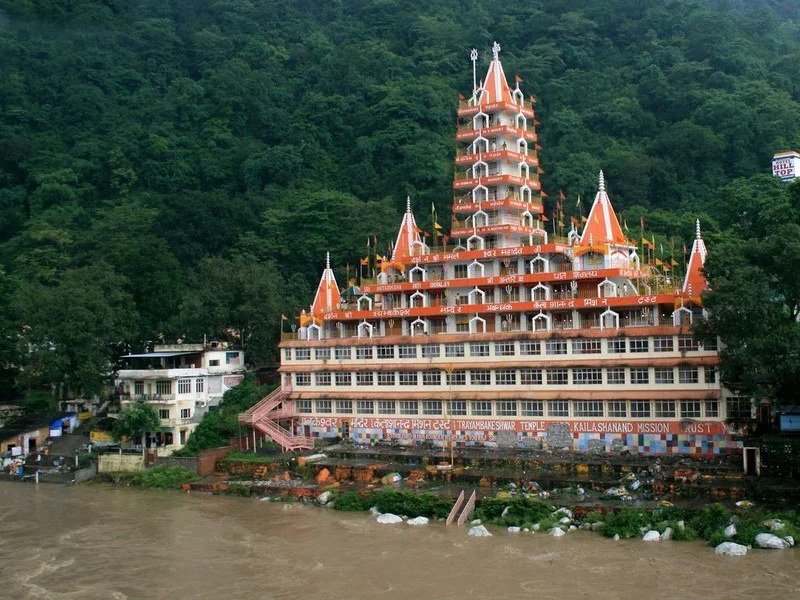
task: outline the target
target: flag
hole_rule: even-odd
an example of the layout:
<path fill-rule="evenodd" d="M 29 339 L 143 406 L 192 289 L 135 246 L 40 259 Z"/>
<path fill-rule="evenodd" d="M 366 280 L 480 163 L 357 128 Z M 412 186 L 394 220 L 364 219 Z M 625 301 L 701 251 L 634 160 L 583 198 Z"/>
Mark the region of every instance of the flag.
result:
<path fill-rule="evenodd" d="M 570 216 L 570 220 L 572 224 L 577 225 L 575 226 L 579 225 L 579 220 L 575 217 L 574 216 Z"/>
<path fill-rule="evenodd" d="M 588 218 L 586 216 L 582 215 L 581 214 L 580 220 L 581 218 L 581 223 L 585 223 L 588 222 Z"/>
<path fill-rule="evenodd" d="M 518 83 L 522 83 L 523 81 L 523 80 L 517 73 L 515 76 L 515 82 Z"/>
<path fill-rule="evenodd" d="M 441 231 L 442 229 L 441 225 L 437 222 L 434 222 L 433 225 L 434 229 L 438 231 Z"/>
<path fill-rule="evenodd" d="M 559 191 L 560 200 L 565 201 L 566 199 L 566 197 L 562 190 Z"/>
<path fill-rule="evenodd" d="M 534 120 L 534 126 L 540 126 L 541 124 L 542 123 L 535 119 Z"/>
<path fill-rule="evenodd" d="M 542 198 L 546 198 L 549 196 L 543 191 L 542 190 L 541 194 L 540 194 Z"/>
<path fill-rule="evenodd" d="M 284 314 L 282 312 L 281 316 L 281 320 L 283 321 L 288 320 L 288 317 Z"/>
<path fill-rule="evenodd" d="M 360 259 L 360 265 L 363 266 L 367 266 L 369 265 L 369 261 L 368 258 L 369 257 Z"/>
<path fill-rule="evenodd" d="M 671 266 L 678 266 L 679 264 L 679 262 L 677 260 L 673 259 L 671 261 Z"/>
<path fill-rule="evenodd" d="M 532 94 L 530 97 L 529 95 L 529 99 L 531 103 L 532 104 L 536 104 L 537 100 L 536 99 Z"/>
<path fill-rule="evenodd" d="M 539 144 L 535 144 L 535 146 L 534 146 L 536 151 L 540 151 L 542 150 L 542 146 Z"/>
<path fill-rule="evenodd" d="M 629 230 L 626 220 L 623 219 L 623 227 L 626 232 L 630 231 Z"/>
<path fill-rule="evenodd" d="M 655 260 L 655 264 L 658 266 L 663 266 L 664 263 L 659 259 L 657 257 Z"/>
<path fill-rule="evenodd" d="M 548 217 L 544 214 L 541 214 L 540 217 L 543 222 L 545 222 L 549 221 Z"/>
<path fill-rule="evenodd" d="M 641 218 L 640 216 L 640 225 L 641 229 L 644 229 L 645 227 L 645 223 L 643 215 Z"/>
<path fill-rule="evenodd" d="M 582 201 L 580 195 L 577 196 L 576 207 L 579 212 L 580 212 L 582 208 Z"/>
<path fill-rule="evenodd" d="M 465 101 L 466 99 L 466 98 L 463 94 L 459 93 L 458 96 L 460 101 Z"/>

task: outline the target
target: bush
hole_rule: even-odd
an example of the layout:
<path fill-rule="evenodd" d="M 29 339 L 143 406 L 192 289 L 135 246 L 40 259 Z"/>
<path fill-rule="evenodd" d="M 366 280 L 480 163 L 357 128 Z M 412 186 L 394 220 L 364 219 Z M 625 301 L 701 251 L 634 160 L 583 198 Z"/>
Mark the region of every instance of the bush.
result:
<path fill-rule="evenodd" d="M 374 503 L 382 513 L 391 513 L 399 515 L 406 515 L 411 517 L 422 516 L 433 518 L 447 518 L 454 502 L 452 498 L 443 497 L 430 493 L 419 493 L 386 489 L 375 494 Z"/>
<path fill-rule="evenodd" d="M 715 545 L 727 540 L 724 536 L 724 529 L 730 523 L 732 514 L 725 507 L 718 503 L 706 506 L 695 513 L 689 521 L 689 525 L 704 539 Z"/>
<path fill-rule="evenodd" d="M 344 492 L 340 493 L 334 493 L 333 501 L 335 510 L 350 512 L 367 511 L 373 504 L 374 498 L 374 494 L 368 494 L 363 496 L 355 492 Z"/>
<path fill-rule="evenodd" d="M 520 497 L 503 499 L 499 498 L 486 498 L 480 501 L 475 515 L 483 521 L 506 526 L 530 527 L 534 524 L 548 518 L 554 509 L 552 506 L 539 501 Z M 501 516 L 507 507 L 506 517 Z"/>
<path fill-rule="evenodd" d="M 632 508 L 625 508 L 616 512 L 606 516 L 604 528 L 601 530 L 604 536 L 610 537 L 618 534 L 620 538 L 627 539 L 636 538 L 641 536 L 641 529 L 651 524 L 653 519 L 649 513 Z"/>
<path fill-rule="evenodd" d="M 163 489 L 177 488 L 186 483 L 198 480 L 200 478 L 197 473 L 189 469 L 179 466 L 158 466 L 136 473 L 132 478 L 132 483 L 139 486 Z"/>

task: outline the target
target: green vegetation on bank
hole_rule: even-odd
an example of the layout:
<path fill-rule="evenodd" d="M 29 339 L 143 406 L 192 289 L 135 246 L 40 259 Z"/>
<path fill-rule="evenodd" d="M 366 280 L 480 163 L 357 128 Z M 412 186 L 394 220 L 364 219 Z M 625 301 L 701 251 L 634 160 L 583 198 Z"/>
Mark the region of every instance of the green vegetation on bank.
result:
<path fill-rule="evenodd" d="M 177 3 L 158 0 L 0 1 L 0 293 L 0 399 L 22 391 L 44 403 L 101 392 L 119 355 L 157 339 L 199 340 L 206 334 L 241 345 L 255 365 L 275 359 L 280 314 L 294 315 L 309 302 L 328 250 L 341 283 L 359 261 L 366 236 L 377 234 L 381 254 L 395 234 L 407 195 L 411 196 L 421 227 L 429 231 L 431 202 L 445 224 L 452 196 L 456 95 L 471 90 L 470 48 L 478 47 L 482 72 L 493 39 L 500 41 L 507 77 L 520 73 L 525 91 L 537 95 L 543 186 L 552 200 L 567 193 L 566 212 L 573 212 L 579 194 L 587 207 L 603 167 L 613 201 L 636 238 L 642 217 L 660 255 L 681 261 L 699 216 L 711 251 L 713 326 L 725 343 L 723 376 L 735 384 L 797 403 L 800 372 L 793 350 L 798 344 L 798 286 L 792 266 L 800 263 L 800 186 L 788 187 L 766 175 L 773 151 L 800 146 L 800 21 L 796 2 L 753 0 L 745 3 L 696 0 L 553 0 L 548 2 L 412 0 L 353 1 L 201 0 Z M 740 306 L 759 308 L 742 328 Z M 209 439 L 232 430 L 225 416 Z"/>

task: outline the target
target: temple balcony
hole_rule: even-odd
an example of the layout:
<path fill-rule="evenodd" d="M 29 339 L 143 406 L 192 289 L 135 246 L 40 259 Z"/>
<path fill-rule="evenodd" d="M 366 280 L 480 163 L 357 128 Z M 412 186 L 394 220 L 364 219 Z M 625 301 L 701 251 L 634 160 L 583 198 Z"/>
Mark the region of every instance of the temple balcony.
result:
<path fill-rule="evenodd" d="M 541 184 L 533 173 L 526 177 L 508 173 L 503 174 L 499 173 L 494 175 L 490 174 L 485 176 L 475 177 L 470 173 L 458 173 L 454 175 L 453 189 L 472 189 L 479 185 L 488 186 L 506 185 L 527 186 L 532 190 L 541 190 Z"/>
<path fill-rule="evenodd" d="M 486 152 L 476 153 L 464 148 L 457 150 L 455 164 L 461 166 L 470 166 L 480 160 L 487 162 L 505 161 L 509 161 L 515 164 L 521 162 L 526 162 L 530 167 L 535 167 L 539 165 L 539 161 L 537 157 L 531 154 L 527 154 L 514 151 L 504 148 L 497 150 Z"/>
<path fill-rule="evenodd" d="M 472 103 L 468 100 L 459 101 L 457 112 L 458 117 L 467 118 L 475 117 L 480 111 L 490 115 L 499 112 L 503 112 L 512 114 L 516 114 L 520 112 L 529 119 L 533 119 L 535 116 L 533 105 L 528 101 L 523 101 L 522 105 L 513 104 L 508 102 L 484 103 L 480 105 Z"/>
<path fill-rule="evenodd" d="M 469 142 L 481 137 L 487 138 L 501 135 L 505 135 L 512 139 L 522 138 L 530 142 L 538 142 L 538 135 L 531 129 L 525 129 L 514 126 L 510 124 L 496 124 L 482 127 L 479 122 L 477 129 L 472 122 L 458 127 L 455 139 L 460 142 Z"/>

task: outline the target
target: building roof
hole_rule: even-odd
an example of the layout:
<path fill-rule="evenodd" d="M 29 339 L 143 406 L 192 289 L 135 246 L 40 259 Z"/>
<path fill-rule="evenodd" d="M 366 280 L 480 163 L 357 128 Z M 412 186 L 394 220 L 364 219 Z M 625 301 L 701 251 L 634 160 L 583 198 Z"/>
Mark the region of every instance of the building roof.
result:
<path fill-rule="evenodd" d="M 411 256 L 411 250 L 413 245 L 418 242 L 421 242 L 419 232 L 411 207 L 411 202 L 410 197 L 407 197 L 407 203 L 406 212 L 403 217 L 393 250 L 392 257 L 392 262 L 396 262 L 405 263 L 406 259 Z"/>
<path fill-rule="evenodd" d="M 703 239 L 702 241 L 699 219 L 696 222 L 696 237 L 693 243 L 692 249 L 685 277 L 682 292 L 691 296 L 698 296 L 709 287 L 705 276 L 702 270 L 707 256 L 707 252 Z"/>
<path fill-rule="evenodd" d="M 330 266 L 330 254 L 326 252 L 326 266 L 322 274 L 320 281 L 311 309 L 312 316 L 320 317 L 326 312 L 336 309 L 340 302 L 340 292 L 333 272 Z"/>
<path fill-rule="evenodd" d="M 500 46 L 496 42 L 493 46 L 493 59 L 490 63 L 486 76 L 483 82 L 483 86 L 479 100 L 479 104 L 491 104 L 499 102 L 504 102 L 513 103 L 512 93 L 508 85 L 506 77 L 501 63 L 499 57 Z"/>
<path fill-rule="evenodd" d="M 123 355 L 121 358 L 163 358 L 179 356 L 186 355 L 196 354 L 201 351 L 183 351 L 179 352 L 157 352 L 143 353 Z"/>
<path fill-rule="evenodd" d="M 627 245 L 627 241 L 606 191 L 603 172 L 600 170 L 598 191 L 595 198 L 580 240 L 581 246 L 593 244 L 597 245 L 610 244 Z"/>

